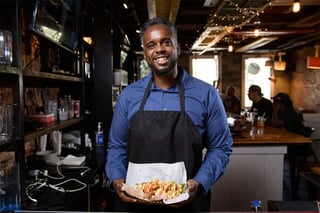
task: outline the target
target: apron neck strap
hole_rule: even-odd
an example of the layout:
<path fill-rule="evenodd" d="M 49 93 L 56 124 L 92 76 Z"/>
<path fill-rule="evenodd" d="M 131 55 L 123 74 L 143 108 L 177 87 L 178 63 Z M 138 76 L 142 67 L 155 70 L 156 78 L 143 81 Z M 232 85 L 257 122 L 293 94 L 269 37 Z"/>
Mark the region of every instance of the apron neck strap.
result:
<path fill-rule="evenodd" d="M 179 80 L 178 81 L 178 85 L 179 95 L 181 111 L 182 112 L 184 113 L 185 111 L 185 101 L 184 92 L 184 88 L 181 82 L 182 80 L 182 72 L 179 71 L 178 76 L 177 76 Z M 153 75 L 148 83 L 147 87 L 140 105 L 139 110 L 140 112 L 143 111 L 144 106 L 148 97 L 149 96 L 152 84 L 154 81 Z"/>

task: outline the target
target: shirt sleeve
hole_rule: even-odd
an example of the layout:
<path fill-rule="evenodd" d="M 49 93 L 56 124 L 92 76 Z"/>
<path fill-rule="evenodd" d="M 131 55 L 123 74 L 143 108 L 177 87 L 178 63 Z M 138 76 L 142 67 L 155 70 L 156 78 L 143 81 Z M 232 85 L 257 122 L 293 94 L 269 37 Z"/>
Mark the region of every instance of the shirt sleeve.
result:
<path fill-rule="evenodd" d="M 208 100 L 208 117 L 206 127 L 206 132 L 208 140 L 207 148 L 202 165 L 199 170 L 195 177 L 195 178 L 203 187 L 206 193 L 210 189 L 211 185 L 215 183 L 220 177 L 223 173 L 229 161 L 229 157 L 232 151 L 232 139 L 230 131 L 225 114 L 222 101 L 214 90 L 210 92 Z"/>
<path fill-rule="evenodd" d="M 125 179 L 126 175 L 126 170 L 125 165 L 127 165 L 127 136 L 128 132 L 127 131 L 129 124 L 127 117 L 127 111 L 124 99 L 119 95 L 118 100 L 113 117 L 109 133 L 107 149 L 106 164 L 105 168 L 107 176 L 111 184 L 111 182 L 116 179 L 121 178 Z"/>

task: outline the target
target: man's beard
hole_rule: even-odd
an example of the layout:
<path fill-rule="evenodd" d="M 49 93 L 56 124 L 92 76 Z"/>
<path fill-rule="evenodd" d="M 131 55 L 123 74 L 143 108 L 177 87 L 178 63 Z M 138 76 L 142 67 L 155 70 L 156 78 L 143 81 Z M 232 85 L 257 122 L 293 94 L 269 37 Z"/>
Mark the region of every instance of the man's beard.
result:
<path fill-rule="evenodd" d="M 169 67 L 164 69 L 158 69 L 151 65 L 149 65 L 151 69 L 152 72 L 157 75 L 162 75 L 160 76 L 168 75 L 172 70 L 173 72 L 173 68 L 176 66 L 177 62 L 172 62 L 174 63 L 171 63 Z"/>

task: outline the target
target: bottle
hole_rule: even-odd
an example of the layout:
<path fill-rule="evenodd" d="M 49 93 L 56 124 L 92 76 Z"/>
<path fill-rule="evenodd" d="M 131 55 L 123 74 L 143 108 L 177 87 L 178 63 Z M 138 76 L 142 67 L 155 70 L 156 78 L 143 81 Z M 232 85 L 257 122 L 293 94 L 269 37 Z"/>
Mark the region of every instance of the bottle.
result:
<path fill-rule="evenodd" d="M 253 200 L 252 202 L 251 200 L 250 211 L 253 212 L 262 212 L 262 210 L 261 201 L 259 200 Z"/>
<path fill-rule="evenodd" d="M 96 146 L 103 146 L 104 142 L 103 141 L 103 129 L 102 131 L 101 126 L 102 122 L 98 122 L 97 130 L 96 135 Z"/>
<path fill-rule="evenodd" d="M 71 97 L 71 95 L 68 95 L 67 99 L 68 111 L 68 119 L 70 119 L 74 118 L 74 102 Z"/>
<path fill-rule="evenodd" d="M 74 100 L 74 116 L 75 118 L 79 118 L 80 116 L 80 100 Z"/>
<path fill-rule="evenodd" d="M 84 67 L 85 75 L 89 80 L 91 77 L 90 63 L 89 61 L 88 54 L 86 51 L 84 54 Z"/>
<path fill-rule="evenodd" d="M 85 133 L 85 147 L 87 147 L 91 150 L 92 149 L 92 145 L 91 140 L 89 137 L 89 134 L 87 133 Z"/>

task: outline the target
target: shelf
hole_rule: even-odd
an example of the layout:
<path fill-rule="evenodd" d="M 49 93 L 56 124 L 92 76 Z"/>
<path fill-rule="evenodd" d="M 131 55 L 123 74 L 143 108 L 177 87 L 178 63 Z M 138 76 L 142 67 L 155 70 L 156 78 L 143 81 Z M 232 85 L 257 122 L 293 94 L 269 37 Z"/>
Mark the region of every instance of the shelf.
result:
<path fill-rule="evenodd" d="M 21 137 L 14 137 L 8 140 L 0 140 L 0 145 L 2 150 L 3 148 L 4 144 L 5 145 L 9 146 L 13 144 L 11 143 L 19 142 L 20 144 L 21 140 Z"/>
<path fill-rule="evenodd" d="M 82 118 L 76 118 L 62 122 L 54 122 L 46 124 L 42 124 L 42 127 L 37 130 L 25 133 L 24 140 L 26 141 L 31 140 L 43 135 L 51 133 L 53 131 L 59 130 L 77 123 L 80 123 L 82 120 Z"/>
<path fill-rule="evenodd" d="M 18 74 L 16 75 L 20 74 L 20 70 L 16 67 L 1 65 L 0 66 L 0 73 L 9 74 Z"/>
<path fill-rule="evenodd" d="M 78 77 L 70 76 L 59 74 L 50 73 L 42 72 L 33 72 L 28 71 L 23 73 L 24 76 L 40 78 L 56 80 L 71 81 L 78 82 L 82 82 L 83 80 L 82 78 Z"/>

